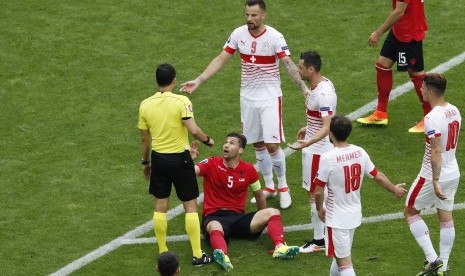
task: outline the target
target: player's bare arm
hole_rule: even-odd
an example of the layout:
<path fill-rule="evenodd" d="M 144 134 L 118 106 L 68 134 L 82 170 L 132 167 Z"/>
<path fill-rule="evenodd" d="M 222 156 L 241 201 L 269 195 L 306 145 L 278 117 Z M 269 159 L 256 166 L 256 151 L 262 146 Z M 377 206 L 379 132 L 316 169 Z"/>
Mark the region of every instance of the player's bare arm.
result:
<path fill-rule="evenodd" d="M 389 191 L 393 193 L 396 197 L 400 198 L 404 196 L 407 192 L 408 191 L 404 188 L 405 184 L 406 183 L 401 183 L 394 185 L 389 179 L 386 175 L 379 171 L 378 172 L 374 177 L 375 182 L 380 186 Z"/>
<path fill-rule="evenodd" d="M 376 46 L 379 41 L 380 37 L 396 23 L 403 15 L 408 6 L 408 3 L 405 3 L 401 1 L 397 1 L 396 4 L 396 9 L 392 10 L 390 14 L 382 25 L 377 28 L 369 37 L 368 42 L 369 46 Z"/>
<path fill-rule="evenodd" d="M 441 153 L 442 155 L 442 151 L 439 137 L 432 137 L 434 138 L 430 138 L 431 154 L 431 159 L 432 173 L 434 190 L 437 197 L 443 200 L 447 199 L 447 198 L 443 193 L 441 188 L 439 184 L 439 179 L 441 170 L 442 158 Z"/>
<path fill-rule="evenodd" d="M 182 121 L 187 128 L 190 133 L 197 139 L 201 141 L 206 145 L 210 147 L 214 146 L 214 141 L 204 133 L 196 123 L 193 117 L 190 117 L 190 118 L 182 120 Z"/>
<path fill-rule="evenodd" d="M 180 92 L 185 92 L 189 94 L 196 90 L 201 84 L 205 82 L 211 77 L 215 74 L 231 59 L 232 55 L 226 52 L 227 51 L 222 51 L 218 56 L 214 58 L 203 72 L 203 73 L 199 75 L 196 79 L 181 84 Z"/>
<path fill-rule="evenodd" d="M 315 201 L 316 207 L 318 214 L 319 217 L 322 222 L 325 222 L 325 210 L 323 206 L 324 196 L 324 187 L 317 185 L 315 189 Z"/>
<path fill-rule="evenodd" d="M 258 190 L 253 192 L 253 193 L 256 200 L 256 204 L 257 210 L 261 210 L 266 208 L 266 199 L 262 189 Z"/>
<path fill-rule="evenodd" d="M 148 161 L 151 159 L 149 158 L 151 147 L 151 139 L 152 141 L 151 135 L 149 130 L 144 130 L 140 129 L 141 137 L 141 144 L 142 160 L 144 161 Z M 148 164 L 144 164 L 143 167 L 143 171 L 144 177 L 147 181 L 148 180 L 150 179 L 151 167 L 150 161 Z"/>
<path fill-rule="evenodd" d="M 280 59 L 280 60 L 284 65 L 286 69 L 286 70 L 291 78 L 304 95 L 307 95 L 309 92 L 309 90 L 305 83 L 301 78 L 299 74 L 297 66 L 295 64 L 289 56 L 286 56 Z"/>

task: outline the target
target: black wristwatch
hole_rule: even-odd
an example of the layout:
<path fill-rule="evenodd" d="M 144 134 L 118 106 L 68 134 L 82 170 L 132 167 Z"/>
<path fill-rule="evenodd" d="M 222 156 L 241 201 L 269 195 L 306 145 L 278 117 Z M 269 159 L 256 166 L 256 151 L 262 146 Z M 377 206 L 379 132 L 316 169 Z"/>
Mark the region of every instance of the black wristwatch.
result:
<path fill-rule="evenodd" d="M 209 146 L 209 144 L 210 140 L 211 140 L 209 136 L 208 135 L 206 140 L 202 142 L 203 144 Z"/>
<path fill-rule="evenodd" d="M 150 160 L 146 160 L 142 159 L 141 162 L 142 165 L 149 165 L 150 164 Z"/>

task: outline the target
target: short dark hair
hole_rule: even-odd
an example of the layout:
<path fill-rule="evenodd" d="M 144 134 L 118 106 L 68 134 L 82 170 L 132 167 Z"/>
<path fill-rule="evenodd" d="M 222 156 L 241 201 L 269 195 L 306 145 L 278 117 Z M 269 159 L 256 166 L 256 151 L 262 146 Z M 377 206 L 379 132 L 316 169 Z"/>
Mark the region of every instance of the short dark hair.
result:
<path fill-rule="evenodd" d="M 352 129 L 352 125 L 351 121 L 347 117 L 340 115 L 335 115 L 332 119 L 330 125 L 330 130 L 331 132 L 337 140 L 342 142 L 346 141 L 350 134 Z"/>
<path fill-rule="evenodd" d="M 301 54 L 300 59 L 302 59 L 306 68 L 313 67 L 314 67 L 317 72 L 319 72 L 321 69 L 322 63 L 321 58 L 318 52 L 316 51 L 308 51 Z"/>
<path fill-rule="evenodd" d="M 157 84 L 161 87 L 164 87 L 170 85 L 176 77 L 176 71 L 174 67 L 170 64 L 165 63 L 157 66 L 155 76 L 156 74 L 156 80 Z"/>
<path fill-rule="evenodd" d="M 244 135 L 237 133 L 233 132 L 226 134 L 226 138 L 230 137 L 234 137 L 238 139 L 239 140 L 239 144 L 241 148 L 245 149 L 247 143 L 247 139 Z"/>
<path fill-rule="evenodd" d="M 445 93 L 447 83 L 447 79 L 440 74 L 436 73 L 429 73 L 424 76 L 423 81 L 425 85 L 426 86 L 433 91 L 434 94 L 439 97 L 444 95 Z"/>
<path fill-rule="evenodd" d="M 178 255 L 174 252 L 168 251 L 161 253 L 158 259 L 158 270 L 161 276 L 174 276 L 179 266 L 179 259 Z"/>
<path fill-rule="evenodd" d="M 246 0 L 245 6 L 249 6 L 249 7 L 257 5 L 259 5 L 260 9 L 263 9 L 261 10 L 266 11 L 266 5 L 264 1 L 262 0 Z"/>

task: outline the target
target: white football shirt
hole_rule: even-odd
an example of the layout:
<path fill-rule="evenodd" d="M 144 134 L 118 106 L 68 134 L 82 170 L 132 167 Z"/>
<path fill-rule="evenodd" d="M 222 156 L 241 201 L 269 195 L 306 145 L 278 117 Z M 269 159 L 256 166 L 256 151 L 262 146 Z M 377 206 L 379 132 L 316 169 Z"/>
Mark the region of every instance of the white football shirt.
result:
<path fill-rule="evenodd" d="M 279 68 L 279 59 L 290 54 L 287 44 L 282 34 L 275 29 L 269 26 L 265 26 L 265 31 L 256 37 L 249 32 L 247 25 L 244 25 L 235 29 L 230 36 L 222 49 L 230 54 L 234 54 L 238 49 L 241 57 L 241 68 L 242 66 L 240 96 L 252 101 L 262 101 L 282 96 L 281 84 Z"/>
<path fill-rule="evenodd" d="M 422 165 L 420 172 L 420 176 L 428 180 L 432 180 L 431 149 L 429 139 L 435 137 L 440 137 L 440 140 L 442 152 L 442 161 L 439 181 L 442 182 L 452 180 L 460 177 L 460 173 L 455 154 L 456 152 L 459 136 L 461 124 L 461 116 L 459 110 L 453 105 L 448 103 L 444 106 L 436 106 L 425 116 L 424 120 L 426 140 L 425 147 L 425 152 Z"/>
<path fill-rule="evenodd" d="M 323 126 L 322 118 L 330 115 L 334 115 L 336 111 L 337 97 L 333 83 L 328 78 L 322 78 L 325 79 L 314 88 L 313 87 L 306 99 L 306 108 L 307 122 L 305 140 L 308 140 L 316 134 Z M 314 154 L 321 154 L 330 150 L 334 147 L 329 140 L 329 136 L 326 137 L 308 147 L 309 150 Z"/>
<path fill-rule="evenodd" d="M 326 185 L 328 194 L 326 198 L 326 225 L 330 227 L 342 229 L 350 229 L 358 227 L 361 223 L 362 216 L 361 205 L 360 190 L 363 180 L 365 174 L 371 177 L 376 176 L 377 171 L 369 156 L 363 148 L 355 145 L 349 145 L 348 147 L 340 148 L 336 147 L 328 152 L 325 153 L 321 156 L 319 170 L 315 179 L 316 185 L 322 186 Z"/>

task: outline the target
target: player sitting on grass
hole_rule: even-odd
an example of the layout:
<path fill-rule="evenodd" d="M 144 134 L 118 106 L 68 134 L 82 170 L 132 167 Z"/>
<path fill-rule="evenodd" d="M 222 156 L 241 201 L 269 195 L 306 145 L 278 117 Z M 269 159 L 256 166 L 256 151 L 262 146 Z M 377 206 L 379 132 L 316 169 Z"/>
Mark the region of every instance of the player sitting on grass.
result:
<path fill-rule="evenodd" d="M 225 269 L 229 271 L 233 268 L 229 255 L 227 244 L 230 238 L 257 239 L 266 227 L 269 235 L 275 247 L 273 258 L 287 259 L 296 255 L 299 251 L 299 247 L 285 245 L 284 230 L 280 211 L 274 208 L 266 208 L 266 200 L 260 185 L 258 173 L 252 164 L 241 160 L 241 156 L 247 143 L 245 136 L 235 133 L 230 133 L 226 137 L 223 147 L 223 157 L 215 156 L 199 162 L 195 167 L 196 174 L 204 178 L 204 199 L 202 219 L 202 230 L 205 237 L 209 240 L 213 250 L 214 259 Z M 256 199 L 257 211 L 246 213 L 245 208 L 249 188 L 253 193 Z M 198 158 L 198 140 L 191 145 L 191 155 L 193 159 Z"/>

